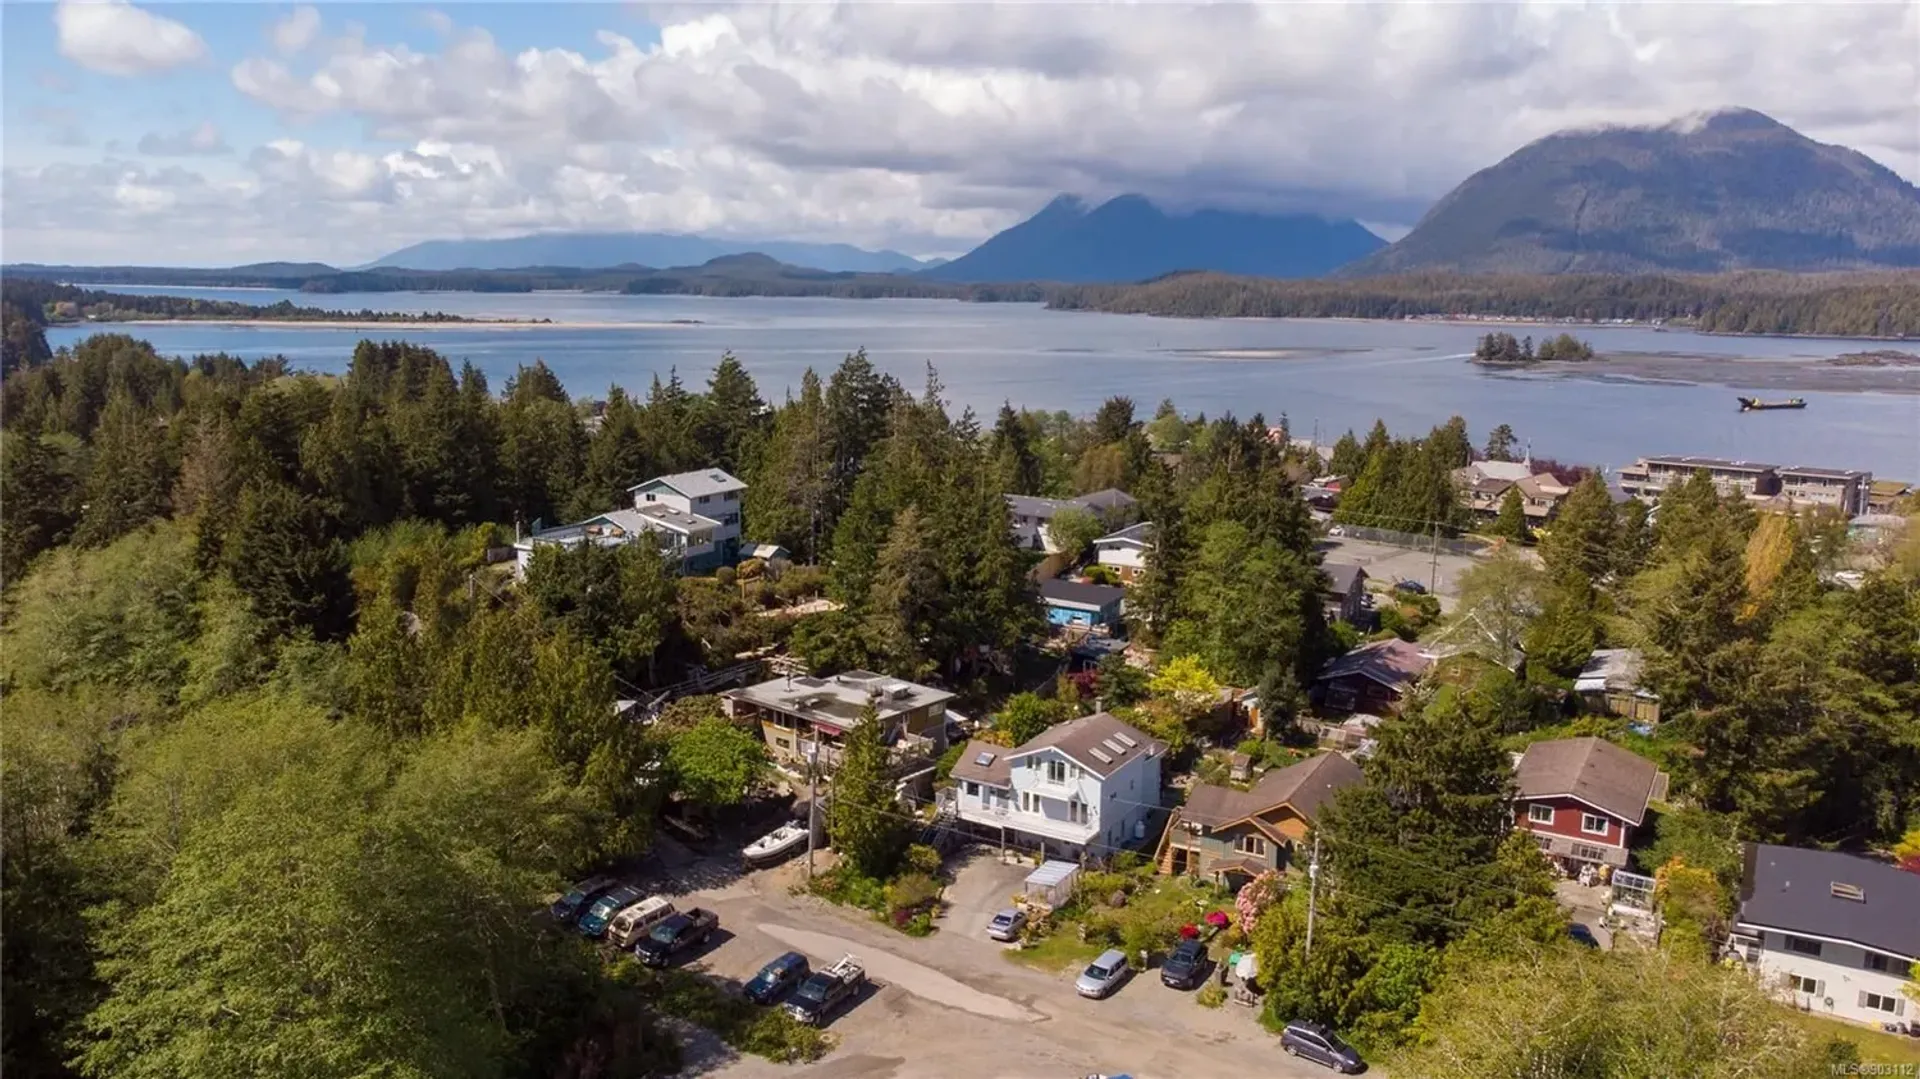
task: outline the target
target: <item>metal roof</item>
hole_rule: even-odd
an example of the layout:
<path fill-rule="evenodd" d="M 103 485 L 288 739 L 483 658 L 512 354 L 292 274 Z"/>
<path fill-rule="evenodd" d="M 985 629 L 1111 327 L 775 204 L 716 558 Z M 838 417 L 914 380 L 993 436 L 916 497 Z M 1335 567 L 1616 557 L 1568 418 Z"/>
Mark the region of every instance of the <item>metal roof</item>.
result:
<path fill-rule="evenodd" d="M 664 485 L 689 498 L 693 498 L 745 489 L 747 484 L 721 469 L 713 468 L 660 476 L 628 488 L 629 492 L 655 485 Z"/>
<path fill-rule="evenodd" d="M 1887 864 L 1849 854 L 1764 844 L 1747 845 L 1737 923 L 1854 943 L 1913 961 L 1920 960 L 1920 874 L 1909 873 Z"/>

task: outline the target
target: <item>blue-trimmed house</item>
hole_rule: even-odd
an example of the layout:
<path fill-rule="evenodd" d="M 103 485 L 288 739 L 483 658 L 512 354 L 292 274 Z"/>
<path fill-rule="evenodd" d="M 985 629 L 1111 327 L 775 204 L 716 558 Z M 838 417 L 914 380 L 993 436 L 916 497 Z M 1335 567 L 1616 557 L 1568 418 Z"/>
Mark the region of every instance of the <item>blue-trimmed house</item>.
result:
<path fill-rule="evenodd" d="M 1057 578 L 1040 582 L 1039 591 L 1048 622 L 1055 626 L 1119 629 L 1124 613 L 1125 592 L 1122 588 Z"/>

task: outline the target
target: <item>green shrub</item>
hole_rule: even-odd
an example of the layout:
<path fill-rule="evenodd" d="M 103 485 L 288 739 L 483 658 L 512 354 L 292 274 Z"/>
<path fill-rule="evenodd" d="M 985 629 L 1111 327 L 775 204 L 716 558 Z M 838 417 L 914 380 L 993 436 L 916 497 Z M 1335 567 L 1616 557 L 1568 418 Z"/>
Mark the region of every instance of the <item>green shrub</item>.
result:
<path fill-rule="evenodd" d="M 884 911 L 887 906 L 885 884 L 860 874 L 848 867 L 842 866 L 828 872 L 815 875 L 805 887 L 813 894 L 837 904 L 878 912 Z"/>
<path fill-rule="evenodd" d="M 917 910 L 933 902 L 940 894 L 940 884 L 928 874 L 917 872 L 908 872 L 897 877 L 885 887 L 885 900 L 890 909 Z"/>
<path fill-rule="evenodd" d="M 1148 870 L 1152 869 L 1152 861 L 1145 855 L 1136 851 L 1127 850 L 1116 853 L 1110 861 L 1110 869 L 1115 874 L 1135 874 L 1144 869 Z"/>
<path fill-rule="evenodd" d="M 1117 891 L 1130 893 L 1138 884 L 1137 878 L 1118 872 L 1082 872 L 1077 890 L 1088 899 L 1089 903 L 1106 904 L 1110 896 Z"/>
<path fill-rule="evenodd" d="M 717 583 L 723 587 L 731 587 L 736 584 L 737 574 L 733 567 L 723 566 L 716 570 L 714 576 Z"/>
<path fill-rule="evenodd" d="M 924 937 L 929 936 L 934 932 L 933 915 L 930 910 L 923 910 L 913 915 L 904 925 L 899 926 L 901 932 L 914 937 Z"/>
<path fill-rule="evenodd" d="M 923 844 L 912 844 L 908 848 L 904 857 L 904 863 L 908 871 L 932 877 L 940 873 L 943 860 L 937 849 Z"/>
<path fill-rule="evenodd" d="M 825 1055 L 831 1045 L 830 1037 L 819 1030 L 793 1020 L 780 1009 L 761 1009 L 742 997 L 732 995 L 700 975 L 684 970 L 653 971 L 629 961 L 613 964 L 615 979 L 638 987 L 660 1013 L 685 1020 L 709 1030 L 734 1048 L 783 1063 L 811 1062 Z"/>
<path fill-rule="evenodd" d="M 1121 943 L 1120 924 L 1111 916 L 1101 913 L 1095 913 L 1089 915 L 1080 922 L 1082 940 L 1089 944 L 1104 947 L 1116 946 Z"/>
<path fill-rule="evenodd" d="M 1172 938 L 1173 934 L 1166 926 L 1149 921 L 1133 921 L 1125 925 L 1120 934 L 1120 944 L 1132 960 L 1144 950 L 1151 957 L 1164 949 Z"/>
<path fill-rule="evenodd" d="M 1226 990 L 1217 982 L 1210 982 L 1200 989 L 1196 996 L 1196 1001 L 1200 1006 L 1208 1008 L 1220 1008 L 1226 1000 Z"/>

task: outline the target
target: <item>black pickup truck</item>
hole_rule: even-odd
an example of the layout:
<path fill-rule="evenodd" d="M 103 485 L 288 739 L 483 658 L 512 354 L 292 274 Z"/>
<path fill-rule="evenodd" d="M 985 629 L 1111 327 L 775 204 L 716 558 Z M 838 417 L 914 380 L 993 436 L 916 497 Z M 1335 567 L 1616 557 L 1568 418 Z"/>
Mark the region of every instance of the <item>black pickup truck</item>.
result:
<path fill-rule="evenodd" d="M 813 972 L 785 1003 L 785 1009 L 792 1018 L 807 1025 L 820 1026 L 840 1007 L 852 1001 L 866 982 L 865 970 L 854 956 L 846 955 L 831 967 Z"/>
<path fill-rule="evenodd" d="M 669 917 L 655 926 L 635 947 L 635 953 L 645 965 L 652 967 L 665 967 L 678 955 L 709 940 L 719 925 L 718 914 L 703 908 L 692 908 Z"/>

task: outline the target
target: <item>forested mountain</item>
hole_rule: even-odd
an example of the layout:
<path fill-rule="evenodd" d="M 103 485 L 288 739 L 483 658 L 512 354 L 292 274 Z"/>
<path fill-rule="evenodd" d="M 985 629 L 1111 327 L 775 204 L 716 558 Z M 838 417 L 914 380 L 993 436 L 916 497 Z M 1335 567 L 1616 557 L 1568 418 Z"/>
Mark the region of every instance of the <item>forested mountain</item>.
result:
<path fill-rule="evenodd" d="M 1286 281 L 1207 274 L 1181 274 L 1130 286 L 1054 286 L 1047 290 L 1053 308 L 1186 317 L 1343 318 L 1393 319 L 1494 317 L 1547 320 L 1653 322 L 1719 333 L 1902 337 L 1920 336 L 1920 272 L 1890 271 L 1879 273 L 1829 274 L 1744 273 L 1721 275 L 1472 275 L 1434 272 L 1340 280 Z"/>
<path fill-rule="evenodd" d="M 546 233 L 498 239 L 435 240 L 414 244 L 372 261 L 366 268 L 392 267 L 417 270 L 508 269 L 531 267 L 567 267 L 593 269 L 625 265 L 656 266 L 693 266 L 726 255 L 760 253 L 788 264 L 817 270 L 874 273 L 906 272 L 923 268 L 919 260 L 892 250 L 870 251 L 845 244 L 818 244 L 782 241 L 738 241 L 684 234 L 639 232 L 627 233 L 581 232 L 577 233 Z"/>
<path fill-rule="evenodd" d="M 1639 273 L 1653 271 L 1711 272 L 1746 269 L 1824 270 L 1920 265 L 1920 189 L 1857 151 L 1814 141 L 1758 112 L 1736 109 L 1656 127 L 1619 127 L 1561 132 L 1533 142 L 1464 181 L 1435 205 L 1408 236 L 1341 271 L 1346 276 L 1433 270 L 1496 273 Z"/>
<path fill-rule="evenodd" d="M 1124 195 L 1092 209 L 1075 197 L 1062 195 L 1032 217 L 993 236 L 967 254 L 919 275 L 924 278 L 960 282 L 1135 282 L 1180 270 L 1204 270 L 1282 278 L 1319 276 L 1383 246 L 1384 241 L 1353 221 L 1330 221 L 1313 215 L 1272 215 L 1211 210 L 1169 215 L 1139 195 Z"/>

